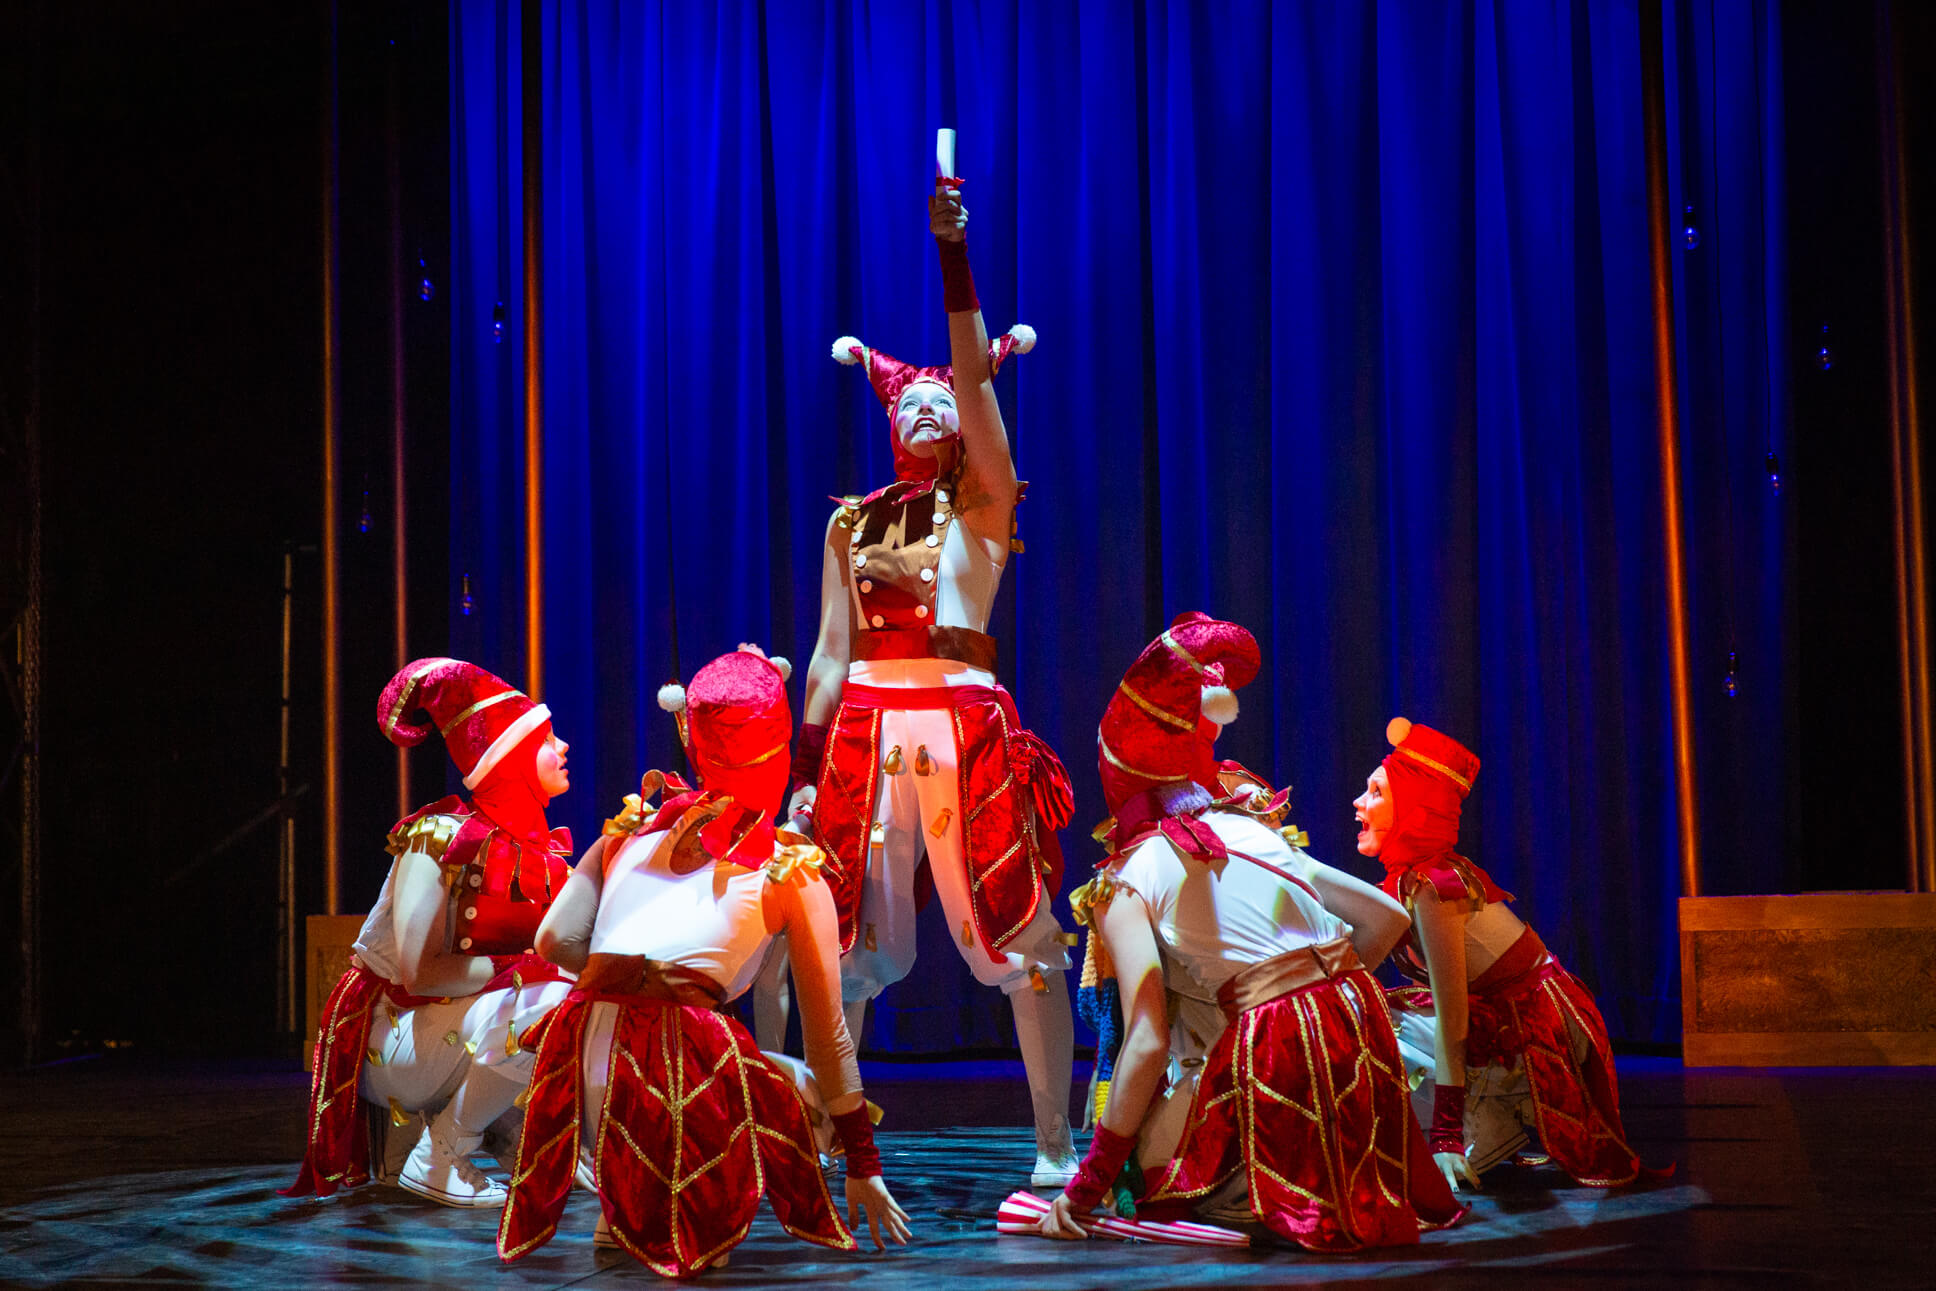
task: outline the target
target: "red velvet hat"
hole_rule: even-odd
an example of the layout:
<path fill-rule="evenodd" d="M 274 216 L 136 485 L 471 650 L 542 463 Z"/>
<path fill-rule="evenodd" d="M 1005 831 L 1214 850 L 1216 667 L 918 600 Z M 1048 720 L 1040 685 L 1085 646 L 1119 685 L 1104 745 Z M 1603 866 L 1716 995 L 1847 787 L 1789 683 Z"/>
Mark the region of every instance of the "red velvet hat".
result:
<path fill-rule="evenodd" d="M 514 748 L 550 723 L 550 710 L 494 675 L 470 663 L 452 658 L 437 657 L 415 660 L 393 676 L 380 695 L 377 715 L 381 731 L 392 743 L 411 748 L 426 740 L 433 728 L 440 732 L 467 788 L 475 789 Z M 420 725 L 408 719 L 421 712 L 429 723 Z"/>
<path fill-rule="evenodd" d="M 893 431 L 892 422 L 895 406 L 908 385 L 926 380 L 954 391 L 951 365 L 919 367 L 905 363 L 884 352 L 865 345 L 853 336 L 842 336 L 833 343 L 832 358 L 845 365 L 864 364 L 871 383 L 890 420 L 890 434 L 897 477 L 904 480 L 927 480 L 937 476 L 940 456 L 922 457 L 909 451 Z M 991 379 L 1011 352 L 1028 353 L 1036 343 L 1036 332 L 1026 324 L 1016 324 L 1005 334 L 995 338 L 989 343 L 988 356 Z M 958 439 L 958 434 L 940 442 L 951 443 Z"/>
<path fill-rule="evenodd" d="M 1397 716 L 1387 726 L 1387 738 L 1395 749 L 1381 761 L 1391 787 L 1395 821 L 1378 857 L 1391 873 L 1435 861 L 1456 847 L 1463 804 L 1480 769 L 1479 758 L 1463 745 L 1433 728 Z"/>
<path fill-rule="evenodd" d="M 756 645 L 744 645 L 700 668 L 688 688 L 673 684 L 660 688 L 659 706 L 674 713 L 701 789 L 731 796 L 735 803 L 764 820 L 774 816 L 781 804 L 790 766 L 788 754 L 792 723 L 785 685 L 792 672 L 791 664 L 783 657 L 768 658 Z"/>
<path fill-rule="evenodd" d="M 1110 700 L 1099 729 L 1099 769 L 1109 811 L 1117 814 L 1128 799 L 1160 785 L 1196 780 L 1214 793 L 1221 792 L 1210 750 L 1218 728 L 1236 719 L 1239 711 L 1234 691 L 1252 682 L 1262 660 L 1254 637 L 1243 627 L 1196 612 L 1182 613 L 1132 664 Z"/>

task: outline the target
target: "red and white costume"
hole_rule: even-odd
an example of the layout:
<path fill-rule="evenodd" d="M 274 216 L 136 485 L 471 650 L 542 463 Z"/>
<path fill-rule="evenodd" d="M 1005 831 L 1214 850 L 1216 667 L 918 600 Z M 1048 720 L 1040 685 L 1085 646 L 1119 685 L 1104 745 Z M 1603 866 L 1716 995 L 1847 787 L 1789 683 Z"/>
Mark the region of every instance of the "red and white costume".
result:
<path fill-rule="evenodd" d="M 967 461 L 959 429 L 937 440 L 931 457 L 911 452 L 891 427 L 902 393 L 921 383 L 955 392 L 953 366 L 916 367 L 847 336 L 832 347 L 837 361 L 862 366 L 888 414 L 898 480 L 870 495 L 845 497 L 830 524 L 823 612 L 846 617 L 844 672 L 832 721 L 803 728 L 794 779 L 817 788 L 811 814 L 815 838 L 831 857 L 827 875 L 840 911 L 843 997 L 856 1030 L 868 1001 L 908 975 L 915 961 L 917 911 L 938 895 L 953 941 L 976 979 L 1009 995 L 1030 1083 L 1038 1138 L 1037 1181 L 1061 1182 L 1073 1162 L 1068 1116 L 1073 1030 L 1061 973 L 1069 968 L 1068 939 L 1049 908 L 1062 871 L 1055 831 L 1068 823 L 1073 805 L 1066 770 L 1045 743 L 1021 725 L 1011 695 L 994 680 L 995 642 L 986 633 L 988 614 L 1014 542 L 1012 518 L 1005 545 L 974 533 L 956 508 Z M 941 242 L 946 305 L 953 316 L 978 312 L 962 242 Z M 1019 325 L 986 347 L 988 382 L 1010 354 L 1033 347 L 1034 331 Z"/>
<path fill-rule="evenodd" d="M 1582 1185 L 1606 1187 L 1631 1183 L 1643 1170 L 1621 1127 L 1614 1061 L 1605 1025 L 1589 990 L 1551 955 L 1537 935 L 1506 910 L 1511 898 L 1482 868 L 1455 852 L 1462 805 L 1480 768 L 1477 756 L 1447 735 L 1400 718 L 1389 729 L 1395 748 L 1383 761 L 1396 815 L 1378 856 L 1387 871 L 1382 887 L 1411 911 L 1422 886 L 1430 884 L 1439 902 L 1463 914 L 1466 960 L 1490 965 L 1466 983 L 1469 1019 L 1465 1047 L 1466 1086 L 1461 1116 L 1451 1118 L 1449 1135 L 1434 1114 L 1434 1150 L 1463 1151 L 1473 1170 L 1483 1172 L 1526 1146 L 1528 1128 L 1536 1132 L 1544 1150 Z M 1426 1102 L 1445 1102 L 1435 1084 L 1435 1019 L 1431 990 L 1415 928 L 1395 961 L 1422 984 L 1390 990 L 1404 1059 Z"/>
<path fill-rule="evenodd" d="M 865 1108 L 828 1119 L 819 1108 L 859 1089 L 858 1070 L 835 996 L 835 915 L 822 878 L 824 854 L 803 837 L 771 826 L 787 774 L 790 719 L 779 662 L 745 649 L 701 668 L 689 690 L 669 686 L 661 701 L 676 706 L 702 789 L 653 771 L 608 827 L 604 854 L 581 863 L 571 882 L 588 900 L 568 894 L 552 920 L 587 923 L 589 959 L 577 988 L 545 1023 L 512 1190 L 499 1233 L 499 1254 L 514 1261 L 551 1238 L 582 1155 L 592 1166 L 610 1239 L 665 1277 L 690 1276 L 720 1262 L 745 1235 L 763 1194 L 788 1233 L 822 1246 L 856 1249 L 822 1178 L 814 1121 L 839 1131 L 851 1175 L 880 1174 Z M 797 1073 L 761 1052 L 737 1020 L 718 1010 L 747 989 L 775 934 L 818 946 L 823 972 L 798 980 L 815 1107 L 803 1102 Z M 663 789 L 668 796 L 655 810 L 643 803 Z"/>
<path fill-rule="evenodd" d="M 1383 991 L 1358 958 L 1348 925 L 1327 909 L 1311 880 L 1313 861 L 1274 828 L 1283 798 L 1226 791 L 1211 749 L 1221 724 L 1235 718 L 1234 690 L 1250 682 L 1260 666 L 1256 643 L 1242 627 L 1192 612 L 1181 616 L 1136 660 L 1113 695 L 1099 731 L 1099 767 L 1114 818 L 1099 833 L 1113 854 L 1075 900 L 1097 910 L 1121 892 L 1134 892 L 1146 908 L 1167 978 L 1190 996 L 1216 999 L 1228 1024 L 1210 1045 L 1179 1133 L 1160 1124 L 1175 1113 L 1174 1098 L 1141 1125 L 1146 1190 L 1136 1203 L 1138 1218 L 1178 1219 L 1201 1205 L 1247 1192 L 1250 1213 L 1281 1236 L 1313 1250 L 1338 1251 L 1416 1242 L 1422 1229 L 1444 1226 L 1463 1213 L 1432 1163 L 1412 1113 Z M 1126 1138 L 1102 1125 L 1069 1199 L 1091 1207 L 1113 1178 Z"/>
<path fill-rule="evenodd" d="M 549 710 L 484 670 L 459 660 L 432 658 L 415 661 L 390 680 L 378 702 L 379 727 L 391 741 L 409 748 L 439 729 L 475 798 L 448 797 L 400 821 L 387 840 L 394 863 L 358 937 L 352 962 L 324 1006 L 315 1055 L 306 1152 L 299 1179 L 283 1195 L 327 1195 L 371 1178 L 371 1144 L 360 1106 L 377 1108 L 397 1127 L 407 1126 L 415 1113 L 434 1113 L 402 1178 L 403 1185 L 454 1205 L 502 1204 L 502 1189 L 425 1181 L 415 1156 L 436 1157 L 446 1170 L 464 1170 L 485 1129 L 506 1113 L 529 1077 L 534 1055 L 523 1049 L 517 1036 L 563 998 L 570 987 L 556 968 L 528 954 L 534 932 L 568 875 L 569 832 L 545 825 L 542 797 L 532 787 L 534 754 L 550 737 Z M 458 956 L 488 957 L 496 970 L 481 991 L 450 997 L 410 994 L 394 899 L 400 865 L 416 854 L 436 863 L 449 894 L 440 949 Z"/>

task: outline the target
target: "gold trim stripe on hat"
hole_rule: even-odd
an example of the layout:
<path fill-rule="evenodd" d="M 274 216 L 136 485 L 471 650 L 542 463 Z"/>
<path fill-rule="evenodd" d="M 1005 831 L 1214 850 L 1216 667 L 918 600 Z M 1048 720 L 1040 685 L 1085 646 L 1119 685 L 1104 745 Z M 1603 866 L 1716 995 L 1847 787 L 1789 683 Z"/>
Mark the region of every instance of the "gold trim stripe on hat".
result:
<path fill-rule="evenodd" d="M 1455 782 L 1469 793 L 1472 782 L 1445 764 L 1406 747 L 1400 746 L 1394 751 L 1420 763 L 1431 769 L 1441 773 Z"/>
<path fill-rule="evenodd" d="M 393 736 L 397 724 L 410 705 L 410 701 L 421 680 L 435 669 L 442 660 L 438 660 L 422 666 L 407 679 L 406 684 L 384 723 L 383 729 L 386 738 Z"/>
<path fill-rule="evenodd" d="M 1175 640 L 1170 631 L 1166 629 L 1159 638 L 1171 651 L 1200 674 L 1205 671 L 1205 666 L 1188 650 Z"/>
<path fill-rule="evenodd" d="M 1127 774 L 1144 779 L 1165 783 L 1174 783 L 1189 779 L 1188 773 L 1177 775 L 1162 775 L 1143 770 L 1129 765 L 1116 756 L 1105 741 L 1099 741 L 1100 750 L 1105 758 L 1114 766 Z"/>
<path fill-rule="evenodd" d="M 513 688 L 507 689 L 474 703 L 457 714 L 451 721 L 440 728 L 440 733 L 447 738 L 451 731 L 463 722 L 480 711 L 514 697 L 521 697 L 523 693 Z"/>
<path fill-rule="evenodd" d="M 1133 689 L 1126 679 L 1119 683 L 1118 690 L 1144 712 L 1160 721 L 1186 731 L 1194 731 L 1195 723 L 1160 708 Z"/>

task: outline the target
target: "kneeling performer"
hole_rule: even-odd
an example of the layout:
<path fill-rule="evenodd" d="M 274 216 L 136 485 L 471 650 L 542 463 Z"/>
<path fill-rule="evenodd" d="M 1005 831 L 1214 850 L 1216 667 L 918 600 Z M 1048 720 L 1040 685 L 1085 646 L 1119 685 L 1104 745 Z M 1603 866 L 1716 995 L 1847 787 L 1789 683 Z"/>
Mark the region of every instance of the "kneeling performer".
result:
<path fill-rule="evenodd" d="M 1226 1213 L 1235 1194 L 1247 1190 L 1249 1212 L 1278 1235 L 1313 1250 L 1340 1251 L 1417 1242 L 1421 1229 L 1448 1225 L 1463 1213 L 1428 1158 L 1413 1115 L 1382 990 L 1370 973 L 1405 930 L 1403 910 L 1376 889 L 1312 859 L 1268 826 L 1251 785 L 1226 795 L 1212 749 L 1221 727 L 1236 717 L 1235 690 L 1254 678 L 1260 663 L 1254 638 L 1236 625 L 1193 613 L 1181 616 L 1135 661 L 1112 698 L 1099 731 L 1100 776 L 1114 818 L 1110 859 L 1080 896 L 1120 983 L 1126 1030 L 1105 1107 L 1081 1170 L 1039 1225 L 1050 1236 L 1080 1236 L 1075 1217 L 1089 1213 L 1110 1189 L 1148 1124 L 1170 1045 L 1164 986 L 1164 966 L 1219 1003 L 1228 1024 L 1210 1046 L 1180 1136 L 1168 1158 L 1144 1163 L 1150 1185 L 1136 1202 L 1138 1219 L 1172 1220 L 1208 1203 Z"/>
<path fill-rule="evenodd" d="M 882 1231 L 905 1244 L 908 1220 L 884 1184 L 851 1040 L 840 1009 L 837 918 L 817 846 L 771 824 L 786 783 L 791 719 L 784 686 L 786 663 L 746 646 L 701 668 L 689 688 L 665 687 L 659 702 L 675 712 L 700 788 L 654 770 L 578 865 L 539 934 L 539 952 L 581 973 L 576 991 L 544 1022 L 512 1190 L 498 1234 L 501 1258 L 517 1260 L 554 1234 L 582 1155 L 588 1158 L 603 1208 L 595 1241 L 618 1245 L 665 1277 L 683 1277 L 721 1264 L 747 1233 L 763 1191 L 787 1233 L 845 1251 L 857 1248 L 823 1180 L 810 1113 L 788 1071 L 760 1052 L 739 1022 L 720 1010 L 749 987 L 772 937 L 787 935 L 807 1057 L 820 1102 L 845 1148 L 849 1221 L 864 1209 L 878 1248 Z M 669 795 L 655 811 L 642 802 L 663 790 Z"/>
<path fill-rule="evenodd" d="M 1431 1087 L 1430 1148 L 1447 1181 L 1478 1185 L 1477 1176 L 1524 1147 L 1531 1127 L 1544 1150 L 1581 1185 L 1604 1187 L 1632 1183 L 1644 1170 L 1623 1135 L 1610 1042 L 1592 994 L 1550 954 L 1538 936 L 1507 907 L 1512 898 L 1483 869 L 1455 852 L 1463 803 L 1480 768 L 1476 755 L 1449 736 L 1400 717 L 1386 729 L 1394 749 L 1369 776 L 1366 793 L 1355 801 L 1360 853 L 1379 858 L 1387 873 L 1382 887 L 1410 910 L 1414 924 L 1396 965 L 1423 984 L 1390 991 L 1406 1066 Z"/>
<path fill-rule="evenodd" d="M 328 1195 L 371 1178 L 371 1141 L 428 1114 L 428 1124 L 400 1169 L 379 1160 L 384 1178 L 447 1206 L 502 1206 L 507 1192 L 469 1160 L 492 1124 L 511 1113 L 535 1060 L 519 1043 L 518 1034 L 564 998 L 570 987 L 558 970 L 528 952 L 541 919 L 568 879 L 569 832 L 547 826 L 546 804 L 568 788 L 566 744 L 552 733 L 549 710 L 493 675 L 464 661 L 432 657 L 415 661 L 393 677 L 378 700 L 379 727 L 391 742 L 410 748 L 438 729 L 474 797 L 449 796 L 398 823 L 387 841 L 394 863 L 355 944 L 352 962 L 325 1004 L 315 1055 L 307 1148 L 299 1178 L 283 1195 Z M 385 1134 L 366 1136 L 361 1110 L 366 1104 Z"/>

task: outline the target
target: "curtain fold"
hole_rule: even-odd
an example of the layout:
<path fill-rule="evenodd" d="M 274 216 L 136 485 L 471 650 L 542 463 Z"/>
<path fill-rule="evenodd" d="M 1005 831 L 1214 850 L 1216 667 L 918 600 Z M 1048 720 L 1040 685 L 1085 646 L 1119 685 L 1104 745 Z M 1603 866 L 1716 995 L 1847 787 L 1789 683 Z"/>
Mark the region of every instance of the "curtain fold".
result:
<path fill-rule="evenodd" d="M 1353 853 L 1349 802 L 1383 751 L 1384 721 L 1399 712 L 1465 739 L 1484 760 L 1464 838 L 1558 954 L 1596 990 L 1615 1036 L 1661 1042 L 1678 1037 L 1675 834 L 1636 17 L 1632 3 L 1244 4 L 812 0 L 786 5 L 547 0 L 544 10 L 547 699 L 580 774 L 557 814 L 589 835 L 645 768 L 678 764 L 676 733 L 652 701 L 658 685 L 747 640 L 805 664 L 813 646 L 829 497 L 891 479 L 885 420 L 863 377 L 828 358 L 843 332 L 917 363 L 946 357 L 939 277 L 924 214 L 936 126 L 958 127 L 976 279 L 991 332 L 1026 320 L 1042 339 L 997 380 L 1028 499 L 994 626 L 1022 716 L 1061 752 L 1077 779 L 1078 825 L 1065 836 L 1073 885 L 1097 857 L 1085 831 L 1103 813 L 1092 753 L 1095 723 L 1122 668 L 1172 614 L 1197 607 L 1251 626 L 1267 657 L 1224 750 L 1296 789 L 1293 814 L 1319 858 L 1369 877 L 1377 868 Z M 1672 198 L 1699 240 L 1676 248 L 1703 856 L 1709 891 L 1781 891 L 1793 873 L 1790 531 L 1761 465 L 1787 421 L 1778 7 L 1764 0 L 1667 5 Z M 516 676 L 522 633 L 517 18 L 508 0 L 453 0 L 453 578 L 469 573 L 478 610 L 455 622 L 453 649 Z M 913 976 L 881 999 L 868 1047 L 926 1052 L 1009 1042 L 1008 1010 L 962 968 L 946 930 L 930 919 Z M 507 334 L 493 342 L 491 305 L 503 299 Z"/>

